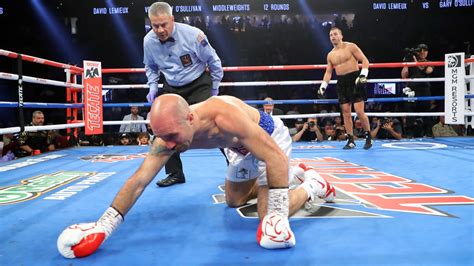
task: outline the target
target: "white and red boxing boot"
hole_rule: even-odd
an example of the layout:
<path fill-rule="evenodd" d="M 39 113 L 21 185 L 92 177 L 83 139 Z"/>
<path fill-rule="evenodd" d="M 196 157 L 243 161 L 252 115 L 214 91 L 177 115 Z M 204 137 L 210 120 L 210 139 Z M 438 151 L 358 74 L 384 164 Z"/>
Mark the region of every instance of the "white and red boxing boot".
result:
<path fill-rule="evenodd" d="M 314 168 L 309 167 L 302 163 L 292 169 L 294 176 L 295 174 L 294 180 L 301 181 L 301 186 L 305 189 L 309 196 L 309 202 L 315 201 L 316 197 L 322 199 L 327 202 L 334 202 L 336 194 L 334 187 L 326 180 L 320 176 Z"/>

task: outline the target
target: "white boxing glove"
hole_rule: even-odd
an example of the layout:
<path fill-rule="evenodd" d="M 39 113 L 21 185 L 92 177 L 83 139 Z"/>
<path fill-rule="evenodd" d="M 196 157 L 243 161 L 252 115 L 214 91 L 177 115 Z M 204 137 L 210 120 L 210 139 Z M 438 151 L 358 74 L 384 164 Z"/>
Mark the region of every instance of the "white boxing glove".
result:
<path fill-rule="evenodd" d="M 368 68 L 363 68 L 360 73 L 360 75 L 356 78 L 355 83 L 355 84 L 357 87 L 361 87 L 365 88 L 366 83 L 367 85 Z"/>
<path fill-rule="evenodd" d="M 75 224 L 68 227 L 59 235 L 57 242 L 57 247 L 60 254 L 66 258 L 72 258 L 89 256 L 96 251 L 99 247 L 111 234 L 123 221 L 123 217 L 118 211 L 111 207 L 109 207 L 98 221 L 94 223 L 89 223 Z"/>
<path fill-rule="evenodd" d="M 57 241 L 57 247 L 60 254 L 67 258 L 85 257 L 95 252 L 102 243 L 106 238 L 106 234 L 105 231 L 101 225 L 97 223 L 84 223 L 80 224 L 75 224 L 68 227 L 62 232 Z"/>
<path fill-rule="evenodd" d="M 268 249 L 275 249 L 290 248 L 296 245 L 296 239 L 294 234 L 291 229 L 289 224 L 288 217 L 275 212 L 271 212 L 264 217 L 260 223 L 257 232 L 257 241 L 261 247 Z"/>
<path fill-rule="evenodd" d="M 404 87 L 402 90 L 402 92 L 405 94 L 409 94 L 407 93 L 412 92 L 411 88 L 407 87 Z"/>
<path fill-rule="evenodd" d="M 411 98 L 414 97 L 415 97 L 415 90 L 414 92 L 411 88 L 407 87 L 404 87 L 402 90 L 402 91 L 406 96 Z M 409 100 L 408 102 L 414 102 L 413 100 Z"/>
<path fill-rule="evenodd" d="M 321 84 L 319 89 L 318 90 L 318 94 L 319 96 L 323 96 L 325 92 L 328 85 L 329 84 L 325 81 L 324 80 Z"/>

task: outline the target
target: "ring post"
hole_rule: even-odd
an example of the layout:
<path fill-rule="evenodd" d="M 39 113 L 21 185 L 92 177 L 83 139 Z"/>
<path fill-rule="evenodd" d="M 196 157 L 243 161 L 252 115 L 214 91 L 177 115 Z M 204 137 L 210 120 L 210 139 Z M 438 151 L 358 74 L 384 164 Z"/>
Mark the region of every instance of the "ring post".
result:
<path fill-rule="evenodd" d="M 22 55 L 18 53 L 17 63 L 18 61 L 18 104 L 20 132 L 21 135 L 24 131 L 25 127 L 24 116 L 24 110 L 23 91 L 23 87 L 22 62 Z"/>
<path fill-rule="evenodd" d="M 452 53 L 450 54 L 445 54 L 445 120 L 446 124 L 464 124 L 465 121 L 464 116 L 466 84 L 465 79 L 465 68 L 464 53 Z"/>
<path fill-rule="evenodd" d="M 466 122 L 466 130 L 472 131 L 474 128 L 474 118 L 471 116 L 466 116 L 465 119 L 466 119 L 465 124 Z M 466 95 L 469 95 L 474 94 L 474 79 L 470 79 L 467 84 L 466 89 Z M 470 112 L 474 111 L 474 98 L 471 98 L 467 100 L 467 106 L 466 110 Z M 474 63 L 471 62 L 467 64 L 470 66 L 467 69 L 468 73 L 466 74 L 470 75 L 474 75 Z M 470 58 L 474 60 L 474 55 L 471 55 Z"/>
<path fill-rule="evenodd" d="M 66 102 L 74 104 L 78 103 L 77 100 L 77 90 L 67 86 L 66 91 Z M 73 123 L 77 123 L 78 119 L 77 118 L 77 109 L 75 108 L 67 108 L 66 111 L 66 116 L 67 124 Z M 75 146 L 77 144 L 78 132 L 77 128 L 68 128 L 67 131 L 68 138 L 71 144 Z M 66 82 L 74 84 L 76 84 L 76 74 L 71 71 L 72 70 L 67 69 L 65 70 L 66 76 Z"/>
<path fill-rule="evenodd" d="M 83 93 L 84 108 L 83 115 L 84 113 L 85 133 L 86 135 L 103 134 L 103 120 L 102 97 L 102 75 L 101 62 L 91 61 L 83 61 L 84 70 L 83 75 L 83 86 L 84 84 Z"/>

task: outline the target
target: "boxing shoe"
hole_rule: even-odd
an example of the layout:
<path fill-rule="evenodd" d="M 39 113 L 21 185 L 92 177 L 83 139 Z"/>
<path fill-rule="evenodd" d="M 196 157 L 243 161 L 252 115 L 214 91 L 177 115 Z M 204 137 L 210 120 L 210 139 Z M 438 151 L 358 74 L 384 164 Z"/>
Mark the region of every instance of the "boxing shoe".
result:
<path fill-rule="evenodd" d="M 373 140 L 370 138 L 366 138 L 366 140 L 363 148 L 366 150 L 370 149 L 371 148 L 373 144 Z"/>
<path fill-rule="evenodd" d="M 184 174 L 175 172 L 170 174 L 165 178 L 163 179 L 158 181 L 156 184 L 160 187 L 166 187 L 171 186 L 175 184 L 178 184 L 185 183 L 185 179 Z"/>
<path fill-rule="evenodd" d="M 290 189 L 293 189 L 300 185 L 304 182 L 304 169 L 298 165 L 296 166 L 291 166 L 291 169 L 289 179 L 289 185 Z"/>
<path fill-rule="evenodd" d="M 342 148 L 346 150 L 348 149 L 352 149 L 356 147 L 356 145 L 354 141 L 354 137 L 351 135 L 347 134 L 347 140 L 348 138 L 346 145 Z"/>
<path fill-rule="evenodd" d="M 363 148 L 366 150 L 370 149 L 372 146 L 373 142 L 371 137 L 370 132 L 366 131 L 368 132 L 365 132 L 365 140 L 366 140 Z"/>
<path fill-rule="evenodd" d="M 257 241 L 261 247 L 268 249 L 275 249 L 290 248 L 296 245 L 296 238 L 289 225 L 288 217 L 275 212 L 273 212 L 266 215 L 261 221 L 258 228 L 256 236 L 257 237 Z"/>
<path fill-rule="evenodd" d="M 311 202 L 318 198 L 322 199 L 327 202 L 334 202 L 336 194 L 334 187 L 330 183 L 320 176 L 314 168 L 309 167 L 302 163 L 300 163 L 296 168 L 300 168 L 300 170 L 292 170 L 297 177 L 296 178 L 303 181 L 301 185 L 305 189 L 309 196 L 309 201 Z"/>

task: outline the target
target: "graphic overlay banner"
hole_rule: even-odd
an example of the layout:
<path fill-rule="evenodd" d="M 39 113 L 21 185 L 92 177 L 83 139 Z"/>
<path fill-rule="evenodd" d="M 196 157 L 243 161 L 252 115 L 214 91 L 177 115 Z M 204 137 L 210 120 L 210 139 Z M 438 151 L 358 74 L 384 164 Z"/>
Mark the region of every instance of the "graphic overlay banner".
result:
<path fill-rule="evenodd" d="M 85 133 L 86 135 L 101 134 L 103 133 L 103 121 L 102 98 L 102 85 L 101 66 L 101 62 L 91 61 L 83 61 L 84 71 L 83 77 L 84 83 L 83 95 L 84 107 L 84 113 Z"/>
<path fill-rule="evenodd" d="M 445 57 L 445 124 L 464 124 L 464 116 L 465 102 L 464 97 L 466 88 L 465 83 L 465 72 L 464 53 L 454 53 L 450 54 L 446 54 Z"/>

